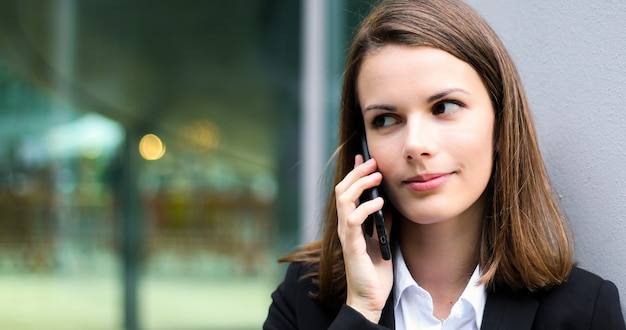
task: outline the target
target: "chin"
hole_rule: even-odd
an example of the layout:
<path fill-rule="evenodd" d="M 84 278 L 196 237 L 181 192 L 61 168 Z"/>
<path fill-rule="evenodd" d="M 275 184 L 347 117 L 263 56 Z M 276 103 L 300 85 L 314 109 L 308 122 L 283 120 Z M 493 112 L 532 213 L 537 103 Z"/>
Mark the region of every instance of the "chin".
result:
<path fill-rule="evenodd" d="M 445 214 L 430 212 L 426 214 L 421 213 L 417 214 L 411 212 L 407 212 L 399 211 L 406 223 L 407 222 L 422 225 L 429 225 L 444 222 L 449 219 L 455 216 L 449 214 Z"/>

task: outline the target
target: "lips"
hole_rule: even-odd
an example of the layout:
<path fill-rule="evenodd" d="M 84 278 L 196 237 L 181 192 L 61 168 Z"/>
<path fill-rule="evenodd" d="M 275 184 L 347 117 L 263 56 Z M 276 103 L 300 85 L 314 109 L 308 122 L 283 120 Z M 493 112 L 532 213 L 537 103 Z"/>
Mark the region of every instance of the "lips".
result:
<path fill-rule="evenodd" d="M 449 180 L 453 173 L 425 173 L 409 178 L 403 182 L 412 190 L 419 192 L 424 192 L 434 190 L 438 188 L 444 184 Z"/>

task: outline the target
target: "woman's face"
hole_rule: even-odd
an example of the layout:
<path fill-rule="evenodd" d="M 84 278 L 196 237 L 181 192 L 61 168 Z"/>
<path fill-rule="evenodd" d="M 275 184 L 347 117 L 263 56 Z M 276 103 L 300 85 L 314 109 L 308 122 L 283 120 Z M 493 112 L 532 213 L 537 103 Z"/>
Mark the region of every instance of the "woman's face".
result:
<path fill-rule="evenodd" d="M 365 124 L 370 153 L 376 160 L 384 179 L 384 190 L 387 197 L 401 214 L 411 221 L 422 224 L 430 224 L 452 219 L 461 219 L 466 216 L 482 217 L 484 206 L 482 195 L 489 181 L 493 162 L 494 111 L 488 93 L 476 71 L 467 63 L 442 50 L 428 47 L 388 45 L 366 54 L 357 79 L 357 91 Z"/>

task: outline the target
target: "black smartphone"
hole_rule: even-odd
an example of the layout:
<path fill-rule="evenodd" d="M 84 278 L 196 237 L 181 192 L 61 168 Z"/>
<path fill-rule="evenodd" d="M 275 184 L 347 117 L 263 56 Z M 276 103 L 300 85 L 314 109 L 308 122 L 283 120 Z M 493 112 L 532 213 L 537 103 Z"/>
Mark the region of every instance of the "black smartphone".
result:
<path fill-rule="evenodd" d="M 365 234 L 372 236 L 375 227 L 377 234 L 382 257 L 385 260 L 390 260 L 391 254 L 389 243 L 382 210 L 378 210 L 378 211 L 368 216 L 363 225 L 363 229 Z M 367 190 L 366 190 L 361 198 L 361 201 L 371 200 L 381 196 L 378 186 Z M 362 154 L 365 162 L 371 158 L 368 148 L 365 134 L 361 134 Z"/>

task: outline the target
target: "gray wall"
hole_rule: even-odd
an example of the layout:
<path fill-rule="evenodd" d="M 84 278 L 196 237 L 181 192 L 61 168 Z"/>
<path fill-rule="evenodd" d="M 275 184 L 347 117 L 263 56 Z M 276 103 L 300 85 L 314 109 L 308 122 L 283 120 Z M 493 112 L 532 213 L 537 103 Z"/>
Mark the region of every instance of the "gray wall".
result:
<path fill-rule="evenodd" d="M 514 59 L 522 77 L 535 118 L 543 155 L 552 179 L 572 224 L 576 246 L 576 258 L 581 266 L 615 282 L 620 290 L 623 312 L 626 304 L 626 170 L 626 0 L 589 1 L 585 0 L 558 1 L 554 0 L 466 0 L 481 13 L 498 33 Z"/>

